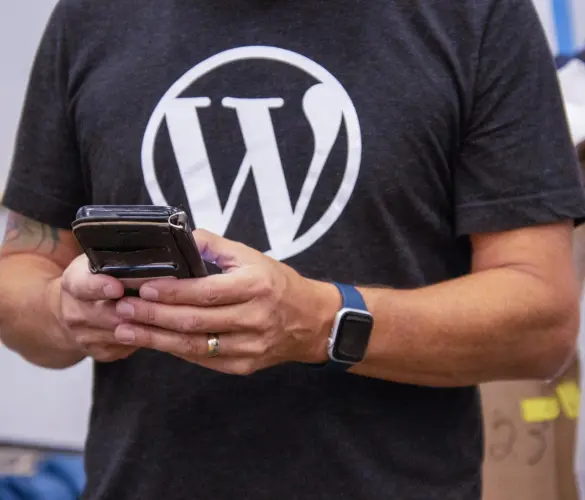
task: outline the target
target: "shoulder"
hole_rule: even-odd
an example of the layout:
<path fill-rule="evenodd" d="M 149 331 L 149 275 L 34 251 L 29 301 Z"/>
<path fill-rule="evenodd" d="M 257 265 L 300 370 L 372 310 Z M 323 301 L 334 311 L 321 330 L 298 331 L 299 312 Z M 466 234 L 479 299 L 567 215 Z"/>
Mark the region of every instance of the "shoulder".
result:
<path fill-rule="evenodd" d="M 525 35 L 530 38 L 534 36 L 539 37 L 544 33 L 539 15 L 534 0 L 484 0 L 485 7 L 478 20 L 481 24 L 484 33 L 489 31 L 503 33 L 510 33 L 510 37 L 517 39 Z M 468 4 L 475 4 L 473 0 L 464 2 Z"/>
<path fill-rule="evenodd" d="M 128 3 L 123 0 L 117 2 L 110 0 L 58 0 L 53 10 L 48 22 L 47 29 L 47 34 L 58 33 L 69 38 L 71 34 L 75 37 L 76 34 L 82 33 L 89 28 L 94 27 L 109 17 L 115 21 L 120 7 L 117 5 Z"/>
<path fill-rule="evenodd" d="M 110 22 L 115 23 L 119 20 L 124 21 L 110 15 L 126 15 L 131 14 L 145 16 L 156 17 L 158 13 L 168 8 L 167 2 L 158 2 L 155 0 L 142 0 L 138 2 L 130 0 L 58 0 L 56 6 L 56 10 L 60 10 L 68 16 L 74 16 L 76 20 L 85 19 L 90 19 L 91 15 L 96 15 L 101 18 L 106 17 Z"/>
<path fill-rule="evenodd" d="M 156 16 L 157 11 L 162 7 L 153 0 L 142 0 L 138 2 L 127 0 L 58 0 L 54 14 L 58 19 L 66 25 L 67 31 L 72 33 L 85 32 L 89 35 L 93 34 L 96 36 L 103 35 L 108 28 L 116 29 L 133 27 L 127 21 L 140 16 Z M 97 33 L 92 31 L 97 29 Z"/>
<path fill-rule="evenodd" d="M 527 22 L 531 24 L 537 18 L 534 0 L 462 0 L 447 2 L 439 0 L 423 4 L 423 9 L 429 9 L 439 13 L 444 19 L 448 19 L 455 27 L 471 29 L 480 36 L 492 24 L 501 22 L 512 23 L 518 28 L 522 28 Z M 527 17 L 518 18 L 519 15 Z"/>
<path fill-rule="evenodd" d="M 142 30 L 142 20 L 152 19 L 164 8 L 165 2 L 159 2 L 163 7 L 157 6 L 155 0 L 142 0 L 138 2 L 130 0 L 58 0 L 54 10 L 51 22 L 53 30 L 59 32 L 59 36 L 65 40 L 64 46 L 70 64 L 74 64 L 81 57 L 84 61 L 86 57 L 99 56 L 105 51 L 116 48 L 126 36 L 131 36 Z"/>
<path fill-rule="evenodd" d="M 67 14 L 65 15 L 81 15 L 85 14 L 86 18 L 90 13 L 101 12 L 106 12 L 122 8 L 126 5 L 128 9 L 131 2 L 124 0 L 117 1 L 113 0 L 58 0 L 54 10 Z"/>

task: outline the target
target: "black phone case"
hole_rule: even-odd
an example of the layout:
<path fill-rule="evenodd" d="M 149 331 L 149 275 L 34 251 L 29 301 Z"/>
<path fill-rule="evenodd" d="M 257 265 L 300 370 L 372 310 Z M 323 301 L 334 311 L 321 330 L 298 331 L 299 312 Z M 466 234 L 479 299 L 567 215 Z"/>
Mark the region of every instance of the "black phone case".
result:
<path fill-rule="evenodd" d="M 123 280 L 158 278 L 163 277 L 189 278 L 207 276 L 207 269 L 199 253 L 185 212 L 177 208 L 162 206 L 137 206 L 94 205 L 82 207 L 78 212 L 72 228 L 74 234 L 89 260 L 92 272 L 107 274 Z"/>

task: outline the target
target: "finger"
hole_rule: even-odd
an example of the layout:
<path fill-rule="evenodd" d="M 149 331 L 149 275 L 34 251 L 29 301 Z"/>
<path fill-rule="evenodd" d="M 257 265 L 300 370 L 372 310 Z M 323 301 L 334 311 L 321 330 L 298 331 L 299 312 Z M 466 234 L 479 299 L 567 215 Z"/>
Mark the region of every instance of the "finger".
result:
<path fill-rule="evenodd" d="M 173 333 L 154 327 L 144 327 L 131 324 L 124 324 L 116 329 L 116 338 L 122 343 L 126 343 L 139 347 L 165 352 L 215 371 L 235 375 L 246 376 L 264 368 L 280 363 L 282 359 L 269 353 L 267 347 L 262 338 L 256 334 L 241 333 L 237 334 L 219 334 L 219 348 L 215 357 L 211 357 L 208 344 L 208 339 L 204 337 Z"/>
<path fill-rule="evenodd" d="M 94 274 L 90 271 L 86 255 L 81 255 L 73 261 L 63 274 L 61 284 L 62 288 L 79 300 L 87 301 L 91 301 L 113 299 L 120 299 L 124 294 L 124 288 L 122 283 L 118 280 L 112 277 L 101 274 Z"/>
<path fill-rule="evenodd" d="M 210 358 L 208 336 L 201 336 L 177 333 L 155 327 L 132 324 L 123 324 L 115 329 L 115 338 L 119 343 L 135 347 L 148 348 L 172 354 L 192 361 Z M 267 352 L 261 337 L 255 334 L 247 333 L 229 334 L 219 334 L 219 344 L 218 355 L 215 359 L 227 357 L 261 357 Z"/>
<path fill-rule="evenodd" d="M 106 330 L 112 332 L 116 326 L 123 322 L 123 317 L 122 319 L 116 310 L 116 301 L 98 301 L 93 303 L 88 304 L 88 310 L 86 314 L 87 320 L 87 324 L 93 327 Z"/>
<path fill-rule="evenodd" d="M 228 272 L 245 264 L 256 262 L 263 254 L 245 245 L 222 237 L 218 235 L 202 229 L 193 231 L 193 235 L 203 259 L 216 265 L 224 272 Z"/>
<path fill-rule="evenodd" d="M 91 345 L 86 351 L 90 357 L 92 357 L 95 361 L 105 363 L 125 359 L 132 355 L 137 349 L 136 347 L 106 345 L 108 344 L 102 344 L 100 345 Z"/>
<path fill-rule="evenodd" d="M 248 320 L 253 318 L 247 317 L 248 308 L 243 305 L 235 305 L 210 308 L 161 304 L 133 298 L 126 298 L 116 303 L 116 310 L 118 315 L 129 322 L 155 326 L 176 332 L 189 334 L 204 333 L 242 331 L 247 329 Z"/>
<path fill-rule="evenodd" d="M 258 277 L 250 267 L 230 273 L 213 275 L 203 278 L 176 280 L 160 280 L 152 281 L 142 286 L 140 290 L 140 295 L 143 299 L 168 304 L 206 306 L 228 305 L 246 302 L 267 292 L 270 286 L 267 279 Z"/>
<path fill-rule="evenodd" d="M 75 343 L 81 348 L 88 351 L 92 346 L 99 345 L 112 345 L 114 346 L 119 344 L 114 334 L 115 326 L 110 330 L 95 328 L 86 328 L 75 336 Z"/>
<path fill-rule="evenodd" d="M 69 294 L 62 294 L 62 317 L 66 325 L 72 329 L 86 328 L 99 329 L 103 329 L 112 332 L 115 327 L 122 322 L 122 318 L 118 315 L 113 301 L 105 301 L 85 302 L 77 299 Z"/>
<path fill-rule="evenodd" d="M 138 349 L 131 346 L 121 345 L 116 339 L 114 335 L 114 327 L 110 330 L 98 329 L 86 329 L 80 333 L 75 338 L 75 342 L 79 348 L 95 360 L 103 362 L 108 362 L 120 359 L 125 359 Z"/>

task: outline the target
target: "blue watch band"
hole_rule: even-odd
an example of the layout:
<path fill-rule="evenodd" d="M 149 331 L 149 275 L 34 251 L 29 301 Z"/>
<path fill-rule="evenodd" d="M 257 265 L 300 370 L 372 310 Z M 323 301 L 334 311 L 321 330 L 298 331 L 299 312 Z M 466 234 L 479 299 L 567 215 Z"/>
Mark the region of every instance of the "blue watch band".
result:
<path fill-rule="evenodd" d="M 342 308 L 348 308 L 361 310 L 368 311 L 366 304 L 361 294 L 354 286 L 345 284 L 337 283 L 332 283 L 337 287 L 342 297 Z"/>
<path fill-rule="evenodd" d="M 366 304 L 360 292 L 355 287 L 351 285 L 334 282 L 332 284 L 336 286 L 341 295 L 342 301 L 342 309 L 349 309 L 360 310 L 366 312 L 368 311 Z M 353 364 L 339 361 L 329 358 L 327 362 L 317 365 L 312 365 L 316 368 L 325 369 L 329 371 L 344 372 L 353 366 Z"/>

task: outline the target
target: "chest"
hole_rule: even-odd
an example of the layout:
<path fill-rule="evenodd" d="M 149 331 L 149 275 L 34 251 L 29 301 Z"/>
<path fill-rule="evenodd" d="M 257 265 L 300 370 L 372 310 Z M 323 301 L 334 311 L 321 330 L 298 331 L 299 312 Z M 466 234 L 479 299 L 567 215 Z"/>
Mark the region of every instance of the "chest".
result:
<path fill-rule="evenodd" d="M 464 111 L 464 98 L 458 90 L 465 72 L 448 46 L 429 48 L 428 34 L 421 37 L 414 18 L 425 20 L 423 14 L 409 10 L 354 12 L 341 2 L 336 12 L 306 7 L 234 14 L 220 8 L 188 9 L 172 3 L 158 18 L 137 29 L 106 28 L 107 36 L 115 36 L 120 43 L 111 46 L 89 41 L 72 74 L 72 112 L 94 203 L 144 203 L 184 205 L 197 225 L 230 236 L 245 228 L 246 237 L 284 258 L 301 233 L 312 240 L 328 229 L 352 203 L 361 200 L 393 216 L 423 202 L 448 212 L 451 169 Z"/>

